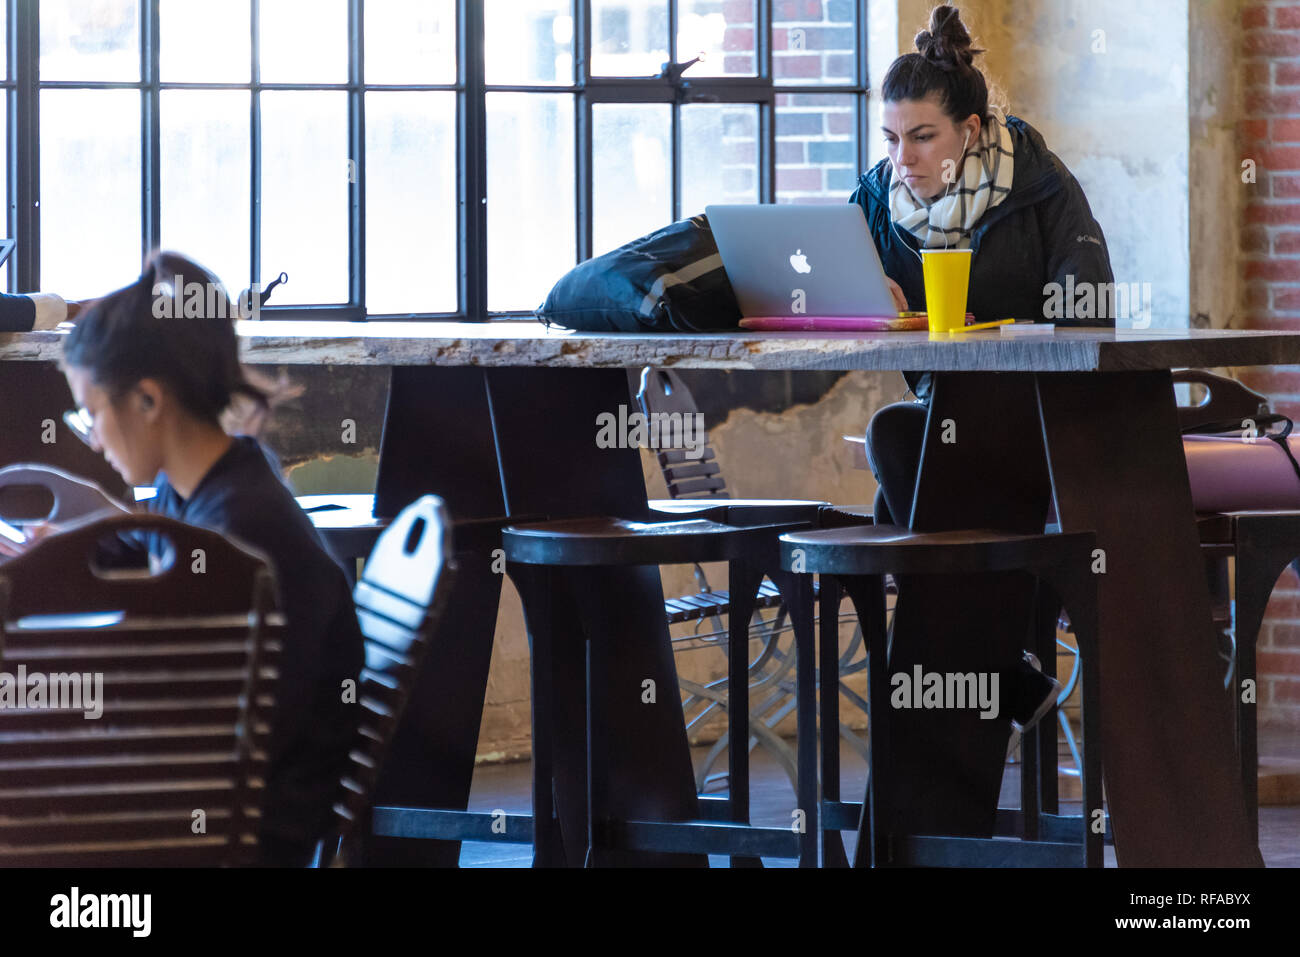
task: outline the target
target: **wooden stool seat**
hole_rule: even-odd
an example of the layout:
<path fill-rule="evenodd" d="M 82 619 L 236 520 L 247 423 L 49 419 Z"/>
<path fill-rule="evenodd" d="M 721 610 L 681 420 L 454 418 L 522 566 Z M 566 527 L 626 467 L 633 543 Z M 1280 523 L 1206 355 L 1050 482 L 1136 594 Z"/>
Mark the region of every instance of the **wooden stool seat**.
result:
<path fill-rule="evenodd" d="M 1029 569 L 1045 563 L 1055 564 L 1074 556 L 1089 554 L 1093 537 L 1091 533 L 1028 535 L 980 529 L 917 533 L 896 525 L 863 525 L 788 533 L 781 537 L 783 567 L 837 575 L 926 574 L 965 574 Z"/>
<path fill-rule="evenodd" d="M 737 554 L 738 538 L 750 539 L 744 530 L 712 521 L 698 519 L 645 523 L 610 517 L 591 517 L 507 526 L 501 536 L 509 561 L 523 564 L 569 566 L 640 565 L 724 561 Z"/>
<path fill-rule="evenodd" d="M 787 522 L 804 522 L 815 524 L 821 511 L 828 506 L 826 502 L 806 500 L 757 499 L 674 499 L 650 500 L 648 504 L 655 517 L 662 515 L 666 521 L 679 516 L 705 519 L 732 525 L 751 525 Z"/>

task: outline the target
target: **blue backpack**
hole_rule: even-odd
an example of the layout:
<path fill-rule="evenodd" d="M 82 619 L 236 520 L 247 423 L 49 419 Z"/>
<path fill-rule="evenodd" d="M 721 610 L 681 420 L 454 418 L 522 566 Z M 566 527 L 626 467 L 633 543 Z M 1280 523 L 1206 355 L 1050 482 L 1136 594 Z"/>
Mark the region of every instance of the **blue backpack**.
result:
<path fill-rule="evenodd" d="M 534 314 L 547 326 L 554 324 L 572 330 L 606 332 L 702 332 L 736 329 L 742 316 L 705 216 L 699 215 L 669 225 L 603 255 L 581 263 L 561 278 Z"/>

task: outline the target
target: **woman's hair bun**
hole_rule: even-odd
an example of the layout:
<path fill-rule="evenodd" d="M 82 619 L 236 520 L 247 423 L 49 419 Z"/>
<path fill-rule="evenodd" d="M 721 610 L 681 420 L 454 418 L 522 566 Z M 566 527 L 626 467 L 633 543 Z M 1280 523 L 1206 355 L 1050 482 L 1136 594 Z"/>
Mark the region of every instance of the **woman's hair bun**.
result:
<path fill-rule="evenodd" d="M 914 41 L 917 51 L 936 67 L 949 71 L 973 67 L 974 56 L 985 51 L 973 48 L 973 40 L 961 20 L 957 8 L 950 5 L 939 5 L 932 10 L 928 29 L 917 34 Z"/>

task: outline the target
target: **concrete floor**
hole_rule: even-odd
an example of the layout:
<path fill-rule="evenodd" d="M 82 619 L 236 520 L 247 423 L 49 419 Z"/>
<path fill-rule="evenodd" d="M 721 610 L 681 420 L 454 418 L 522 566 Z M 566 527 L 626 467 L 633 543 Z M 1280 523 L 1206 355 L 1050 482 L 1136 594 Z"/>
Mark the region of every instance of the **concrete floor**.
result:
<path fill-rule="evenodd" d="M 753 824 L 789 827 L 795 800 L 790 781 L 778 763 L 762 749 L 755 749 L 751 758 L 751 804 Z M 490 811 L 497 809 L 526 812 L 530 805 L 530 762 L 482 766 L 476 770 L 471 797 L 471 810 Z M 1260 807 L 1260 848 L 1267 867 L 1300 867 L 1300 804 Z M 463 844 L 461 867 L 528 867 L 531 863 L 531 849 L 524 845 Z M 1260 729 L 1260 760 L 1271 758 L 1300 762 L 1300 731 Z M 842 742 L 841 751 L 843 794 L 846 800 L 860 800 L 865 787 L 866 766 L 858 754 Z M 1004 778 L 1001 805 L 1018 806 L 1019 765 L 1009 765 Z M 699 747 L 692 751 L 697 769 L 709 749 Z M 793 867 L 793 860 L 765 860 L 769 867 Z M 1106 867 L 1116 867 L 1113 847 L 1105 848 Z M 855 834 L 843 834 L 847 852 L 852 857 Z M 1077 813 L 1079 804 L 1062 801 L 1062 813 Z M 726 857 L 710 857 L 712 866 L 727 867 Z M 717 769 L 725 769 L 725 755 Z"/>

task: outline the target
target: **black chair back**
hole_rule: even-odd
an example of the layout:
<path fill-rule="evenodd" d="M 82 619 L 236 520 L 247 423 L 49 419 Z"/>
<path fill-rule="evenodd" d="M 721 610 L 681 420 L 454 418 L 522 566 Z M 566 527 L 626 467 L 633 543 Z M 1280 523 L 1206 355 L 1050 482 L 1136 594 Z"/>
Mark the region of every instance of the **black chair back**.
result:
<path fill-rule="evenodd" d="M 1270 412 L 1267 397 L 1248 388 L 1239 381 L 1199 369 L 1174 370 L 1173 377 L 1174 384 L 1198 385 L 1204 388 L 1206 395 L 1197 405 L 1177 407 L 1180 428 L 1184 430 L 1216 422 L 1249 418 Z"/>
<path fill-rule="evenodd" d="M 441 499 L 427 494 L 402 510 L 377 540 L 354 592 L 354 602 L 365 641 L 365 662 L 356 693 L 361 712 L 358 734 L 335 808 L 340 844 L 353 836 L 357 823 L 364 820 L 370 797 L 422 661 L 447 600 L 454 572 L 450 518 Z M 326 849 L 332 856 L 338 848 Z"/>
<path fill-rule="evenodd" d="M 125 513 L 87 522 L 46 539 L 0 569 L 0 866 L 214 866 L 247 864 L 253 860 L 270 718 L 273 711 L 282 618 L 274 612 L 274 581 L 266 560 L 214 533 L 155 515 Z M 175 561 L 160 573 L 118 572 L 97 566 L 100 541 L 130 533 L 165 534 L 174 550 Z"/>
<path fill-rule="evenodd" d="M 656 458 L 667 486 L 669 497 L 673 499 L 726 499 L 730 497 L 706 431 L 702 436 L 703 454 L 696 458 L 689 458 L 686 449 L 656 449 Z M 641 412 L 649 421 L 651 416 L 693 416 L 699 413 L 698 406 L 686 385 L 676 373 L 668 370 L 645 367 L 642 371 L 636 398 Z"/>

